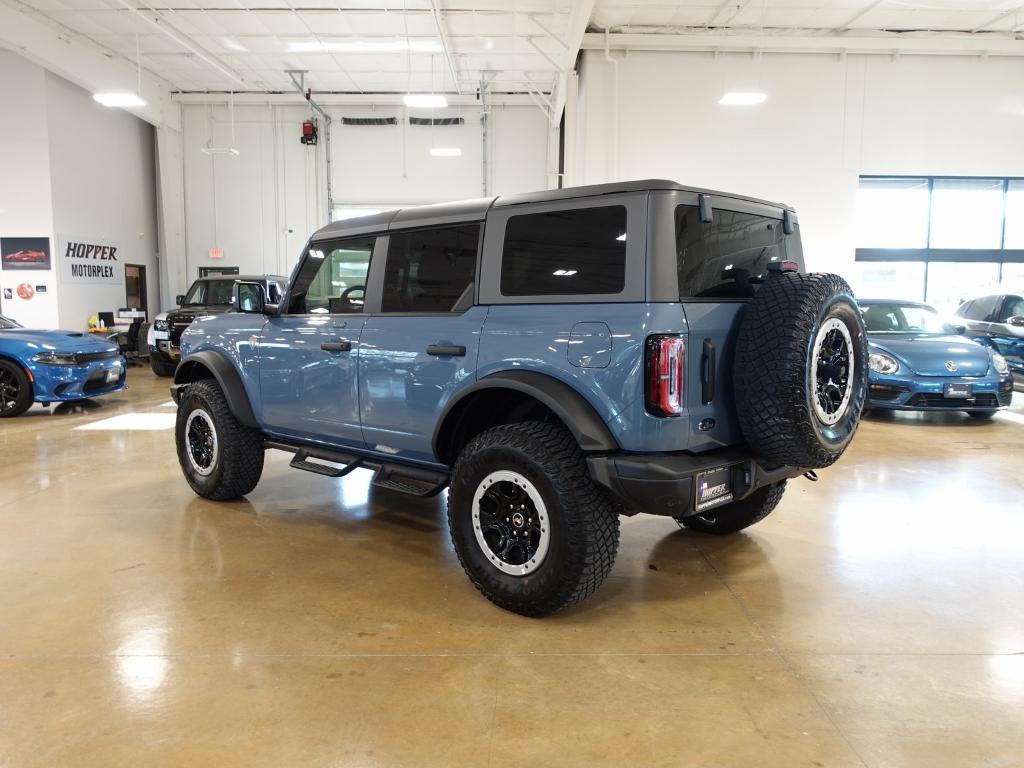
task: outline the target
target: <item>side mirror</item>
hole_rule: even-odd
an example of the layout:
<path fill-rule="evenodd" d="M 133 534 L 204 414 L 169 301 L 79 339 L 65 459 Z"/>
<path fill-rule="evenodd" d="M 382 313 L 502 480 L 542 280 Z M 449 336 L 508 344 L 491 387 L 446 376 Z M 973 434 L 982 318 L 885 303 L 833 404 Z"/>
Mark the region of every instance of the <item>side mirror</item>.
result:
<path fill-rule="evenodd" d="M 953 327 L 957 335 L 966 335 L 967 331 L 967 327 L 964 325 L 954 325 Z"/>
<path fill-rule="evenodd" d="M 796 220 L 792 211 L 788 209 L 784 209 L 783 214 L 783 231 L 785 235 L 790 235 L 795 232 Z"/>
<path fill-rule="evenodd" d="M 698 197 L 699 219 L 701 223 L 713 223 L 713 209 L 708 195 L 704 194 L 700 194 Z"/>
<path fill-rule="evenodd" d="M 239 281 L 234 284 L 233 302 L 234 310 L 241 313 L 260 314 L 265 314 L 266 301 L 262 284 L 255 282 L 247 282 Z"/>
<path fill-rule="evenodd" d="M 179 306 L 183 305 L 185 297 L 183 294 L 180 294 L 175 297 L 175 302 L 177 306 Z"/>
<path fill-rule="evenodd" d="M 1015 315 L 1008 318 L 1007 323 L 1012 326 L 1019 327 L 1024 327 L 1024 315 Z"/>

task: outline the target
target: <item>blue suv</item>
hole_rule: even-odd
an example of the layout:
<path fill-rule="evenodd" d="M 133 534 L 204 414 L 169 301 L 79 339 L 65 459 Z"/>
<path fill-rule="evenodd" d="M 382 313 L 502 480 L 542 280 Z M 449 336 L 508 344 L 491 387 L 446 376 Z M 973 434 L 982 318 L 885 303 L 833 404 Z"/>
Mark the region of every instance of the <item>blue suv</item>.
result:
<path fill-rule="evenodd" d="M 713 534 L 731 534 L 764 518 L 779 502 L 787 480 L 833 463 L 846 448 L 858 424 L 866 395 L 867 351 L 863 319 L 847 284 L 836 275 L 804 273 L 798 221 L 793 209 L 759 200 L 651 180 L 566 189 L 398 210 L 328 225 L 312 236 L 279 302 L 270 303 L 259 281 L 236 284 L 236 312 L 195 321 L 184 334 L 172 392 L 178 405 L 176 440 L 180 465 L 192 489 L 208 499 L 232 499 L 248 493 L 259 483 L 267 448 L 292 452 L 292 467 L 336 478 L 362 467 L 375 470 L 374 485 L 426 497 L 448 488 L 448 519 L 455 550 L 474 585 L 495 604 L 523 615 L 546 616 L 595 592 L 612 568 L 619 540 L 619 516 L 643 512 L 670 516 L 687 528 Z"/>

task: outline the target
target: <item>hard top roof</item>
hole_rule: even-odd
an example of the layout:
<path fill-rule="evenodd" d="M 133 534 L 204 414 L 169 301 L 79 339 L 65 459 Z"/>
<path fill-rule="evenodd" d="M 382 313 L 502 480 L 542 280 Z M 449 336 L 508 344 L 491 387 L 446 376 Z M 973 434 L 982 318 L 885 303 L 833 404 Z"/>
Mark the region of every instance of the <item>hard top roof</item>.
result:
<path fill-rule="evenodd" d="M 793 210 L 789 206 L 752 197 L 682 185 L 674 181 L 659 179 L 647 179 L 583 186 L 424 205 L 384 211 L 366 216 L 347 219 L 328 224 L 313 235 L 313 239 L 374 233 L 393 227 L 413 227 L 456 223 L 482 220 L 492 206 L 498 208 L 529 203 L 538 203 L 621 193 L 660 190 L 679 191 L 725 197 L 767 205 L 776 208 Z"/>
<path fill-rule="evenodd" d="M 270 280 L 280 282 L 287 282 L 289 278 L 285 276 L 262 274 L 248 274 L 244 275 L 232 274 L 210 274 L 196 279 L 196 282 L 204 281 L 225 280 L 254 282 L 257 281 Z"/>

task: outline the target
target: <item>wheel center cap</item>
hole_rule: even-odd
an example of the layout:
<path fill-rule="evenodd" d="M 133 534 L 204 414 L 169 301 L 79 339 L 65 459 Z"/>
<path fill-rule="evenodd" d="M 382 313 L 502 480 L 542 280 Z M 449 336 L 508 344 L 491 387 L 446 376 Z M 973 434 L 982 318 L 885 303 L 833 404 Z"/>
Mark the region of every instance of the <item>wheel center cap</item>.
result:
<path fill-rule="evenodd" d="M 523 527 L 526 521 L 524 515 L 520 512 L 515 512 L 512 516 L 511 521 L 515 527 L 519 528 Z"/>

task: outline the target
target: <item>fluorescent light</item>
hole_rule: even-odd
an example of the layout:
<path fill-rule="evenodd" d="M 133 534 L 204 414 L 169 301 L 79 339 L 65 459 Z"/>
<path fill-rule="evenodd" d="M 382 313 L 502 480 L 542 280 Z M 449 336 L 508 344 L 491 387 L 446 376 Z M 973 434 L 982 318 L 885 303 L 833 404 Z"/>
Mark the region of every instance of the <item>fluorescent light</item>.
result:
<path fill-rule="evenodd" d="M 551 273 L 555 276 L 572 276 L 578 273 L 576 269 L 559 269 Z"/>
<path fill-rule="evenodd" d="M 410 107 L 433 108 L 443 108 L 448 106 L 447 100 L 443 94 L 415 93 L 408 93 L 403 96 L 403 100 L 406 106 Z"/>
<path fill-rule="evenodd" d="M 617 241 L 622 241 L 622 242 L 626 241 L 627 237 L 627 233 L 623 233 L 616 238 Z"/>
<path fill-rule="evenodd" d="M 223 156 L 227 155 L 232 156 L 239 156 L 240 154 L 239 150 L 233 147 L 211 147 L 205 146 L 200 149 L 205 155 L 219 155 Z"/>
<path fill-rule="evenodd" d="M 458 147 L 432 147 L 430 150 L 430 155 L 436 157 L 462 157 L 462 150 Z"/>
<path fill-rule="evenodd" d="M 134 93 L 124 92 L 106 92 L 104 93 L 96 93 L 92 96 L 96 102 L 108 107 L 141 107 L 146 106 L 147 102 L 138 95 Z"/>
<path fill-rule="evenodd" d="M 408 51 L 414 52 L 435 53 L 442 51 L 442 46 L 435 40 L 415 40 L 408 42 L 404 40 L 352 40 L 336 41 L 305 40 L 288 42 L 285 50 L 290 53 L 384 53 Z"/>
<path fill-rule="evenodd" d="M 221 43 L 228 49 L 237 52 L 248 52 L 248 49 L 236 39 L 231 37 L 221 37 Z"/>
<path fill-rule="evenodd" d="M 758 105 L 764 102 L 767 97 L 765 93 L 761 92 L 726 92 L 718 102 L 719 105 L 736 106 L 751 106 Z"/>

